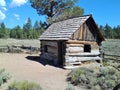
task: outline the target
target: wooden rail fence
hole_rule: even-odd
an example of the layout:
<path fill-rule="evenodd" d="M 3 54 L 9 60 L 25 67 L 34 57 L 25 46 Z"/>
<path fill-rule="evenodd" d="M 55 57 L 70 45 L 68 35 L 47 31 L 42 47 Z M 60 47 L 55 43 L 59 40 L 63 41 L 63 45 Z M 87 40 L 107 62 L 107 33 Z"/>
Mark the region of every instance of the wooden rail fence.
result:
<path fill-rule="evenodd" d="M 13 46 L 6 45 L 2 45 L 4 46 L 0 46 L 0 52 L 2 52 L 9 53 L 7 52 L 12 53 L 24 53 L 22 52 L 27 53 L 25 52 L 29 53 L 38 52 L 40 51 L 40 48 L 36 47 L 28 46 L 20 45 L 22 46 L 16 45 L 11 45 Z"/>
<path fill-rule="evenodd" d="M 118 55 L 116 55 L 104 54 L 104 59 L 108 60 L 119 61 L 120 63 L 120 56 Z"/>
<path fill-rule="evenodd" d="M 112 68 L 113 67 L 120 72 L 120 68 L 118 68 L 120 61 L 120 56 L 118 55 L 105 54 L 102 56 L 104 56 L 104 60 L 110 61 L 109 60 L 119 63 L 118 64 L 118 66 L 112 65 L 111 63 Z"/>

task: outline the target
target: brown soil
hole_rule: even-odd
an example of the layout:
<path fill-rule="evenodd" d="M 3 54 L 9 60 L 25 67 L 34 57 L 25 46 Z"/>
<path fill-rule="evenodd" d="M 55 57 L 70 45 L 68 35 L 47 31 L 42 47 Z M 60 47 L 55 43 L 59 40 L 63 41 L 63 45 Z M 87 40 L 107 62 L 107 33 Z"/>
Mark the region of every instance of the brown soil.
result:
<path fill-rule="evenodd" d="M 5 89 L 9 83 L 15 81 L 13 80 L 19 81 L 24 80 L 33 81 L 40 84 L 43 89 L 46 90 L 65 90 L 68 84 L 68 82 L 66 80 L 68 73 L 70 73 L 71 70 L 66 70 L 62 68 L 56 67 L 52 65 L 49 63 L 41 61 L 38 55 L 22 54 L 12 54 L 4 53 L 0 53 L 0 69 L 3 68 L 5 68 L 7 72 L 9 72 L 10 73 L 12 77 L 8 82 L 7 84 L 3 84 L 1 89 L 0 87 L 0 89 L 5 90 Z M 81 89 L 77 87 L 76 88 L 75 86 L 76 90 L 83 90 Z"/>

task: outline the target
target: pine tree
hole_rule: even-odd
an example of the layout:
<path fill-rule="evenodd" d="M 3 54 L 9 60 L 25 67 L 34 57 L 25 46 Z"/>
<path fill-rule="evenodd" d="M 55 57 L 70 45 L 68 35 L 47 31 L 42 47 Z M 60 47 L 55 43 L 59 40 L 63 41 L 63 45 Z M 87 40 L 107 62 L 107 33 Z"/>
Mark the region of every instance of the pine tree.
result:
<path fill-rule="evenodd" d="M 26 39 L 31 39 L 32 38 L 31 29 L 32 31 L 32 26 L 31 19 L 29 17 L 26 23 L 23 27 L 23 32 L 25 40 Z"/>
<path fill-rule="evenodd" d="M 6 28 L 4 22 L 2 22 L 0 26 L 0 38 L 8 38 L 9 36 L 9 32 Z"/>
<path fill-rule="evenodd" d="M 40 25 L 38 21 L 36 19 L 35 25 L 34 23 L 33 29 L 38 30 L 40 29 Z"/>
<path fill-rule="evenodd" d="M 107 38 L 111 38 L 111 31 L 112 29 L 107 23 L 105 27 L 104 26 L 105 30 L 105 37 Z"/>

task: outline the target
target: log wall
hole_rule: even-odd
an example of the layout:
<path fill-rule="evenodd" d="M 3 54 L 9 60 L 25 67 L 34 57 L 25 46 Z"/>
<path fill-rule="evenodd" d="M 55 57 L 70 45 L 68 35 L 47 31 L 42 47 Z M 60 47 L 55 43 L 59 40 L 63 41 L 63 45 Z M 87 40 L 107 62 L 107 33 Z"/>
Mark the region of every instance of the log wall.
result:
<path fill-rule="evenodd" d="M 41 41 L 41 57 L 49 60 L 53 60 L 55 65 L 56 63 L 57 65 L 58 60 L 57 62 L 58 58 L 58 43 L 55 41 Z M 47 50 L 45 52 L 45 46 Z"/>
<path fill-rule="evenodd" d="M 44 49 L 45 44 L 47 47 L 47 51 L 51 53 L 57 53 L 58 47 L 58 46 L 57 42 L 53 41 L 41 41 L 41 48 Z M 44 51 L 44 50 L 43 49 L 43 51 Z"/>
<path fill-rule="evenodd" d="M 102 60 L 101 59 L 99 56 L 100 56 L 99 46 L 96 42 L 92 41 L 94 42 L 86 41 L 70 40 L 66 41 L 60 41 L 62 42 L 58 41 L 41 41 L 42 57 L 46 58 L 44 59 L 53 60 L 55 65 L 56 64 L 57 64 L 62 62 L 63 64 L 61 65 L 67 66 L 77 64 L 81 64 L 82 61 Z M 91 51 L 89 52 L 85 52 L 84 49 L 84 45 L 90 45 L 91 47 Z M 46 45 L 47 49 L 46 53 L 44 50 Z"/>
<path fill-rule="evenodd" d="M 101 60 L 100 56 L 99 58 L 100 52 L 99 51 L 99 47 L 96 42 L 84 41 L 70 40 L 68 41 L 66 41 L 66 46 L 65 61 L 65 65 L 67 66 L 76 64 L 80 64 L 82 61 L 97 60 Z M 91 52 L 84 52 L 84 45 L 87 45 L 85 44 L 90 45 L 91 45 Z"/>

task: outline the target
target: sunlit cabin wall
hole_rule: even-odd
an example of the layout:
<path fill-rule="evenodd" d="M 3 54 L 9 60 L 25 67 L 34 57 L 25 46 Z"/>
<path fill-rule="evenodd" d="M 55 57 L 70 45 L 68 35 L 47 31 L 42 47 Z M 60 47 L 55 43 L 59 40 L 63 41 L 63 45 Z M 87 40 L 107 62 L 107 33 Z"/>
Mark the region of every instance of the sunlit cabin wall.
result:
<path fill-rule="evenodd" d="M 65 64 L 66 66 L 75 64 L 79 64 L 83 61 L 96 60 L 101 60 L 100 56 L 99 58 L 100 52 L 99 51 L 99 47 L 96 42 L 81 41 L 71 40 L 70 40 L 66 42 L 66 47 L 65 60 Z M 86 45 L 90 46 L 90 50 L 86 51 L 85 50 L 85 45 Z"/>
<path fill-rule="evenodd" d="M 74 33 L 73 34 L 71 38 L 71 40 L 66 41 L 66 49 L 65 60 L 65 64 L 66 66 L 75 64 L 79 64 L 83 61 L 96 60 L 101 60 L 100 54 L 101 54 L 99 50 L 99 44 L 97 42 L 97 34 L 95 31 L 94 33 L 94 28 L 88 27 L 89 26 L 85 23 Z M 92 28 L 93 30 L 91 30 Z"/>

